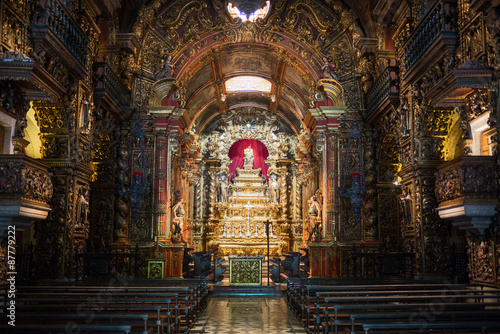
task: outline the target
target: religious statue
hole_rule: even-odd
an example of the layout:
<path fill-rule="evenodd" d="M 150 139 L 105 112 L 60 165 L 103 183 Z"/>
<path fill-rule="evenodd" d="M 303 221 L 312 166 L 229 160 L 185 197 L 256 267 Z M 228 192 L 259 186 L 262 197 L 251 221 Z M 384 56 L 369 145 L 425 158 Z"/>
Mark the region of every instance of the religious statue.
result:
<path fill-rule="evenodd" d="M 278 180 L 276 174 L 272 173 L 268 183 L 269 193 L 269 199 L 271 204 L 275 204 L 280 202 L 280 189 Z"/>
<path fill-rule="evenodd" d="M 251 145 L 244 150 L 244 167 L 250 167 L 252 170 L 253 168 L 254 160 L 253 151 Z"/>
<path fill-rule="evenodd" d="M 337 80 L 338 82 L 338 78 L 336 74 L 336 68 L 334 65 L 330 64 L 329 60 L 325 57 L 323 57 L 324 64 L 321 68 L 321 69 L 323 73 L 323 77 L 326 79 L 330 79 Z"/>
<path fill-rule="evenodd" d="M 186 243 L 183 235 L 184 229 L 185 214 L 183 205 L 184 201 L 180 193 L 176 193 L 177 200 L 174 205 L 172 209 L 173 214 L 172 229 L 172 241 L 175 242 L 180 239 L 182 243 Z"/>
<path fill-rule="evenodd" d="M 207 149 L 209 157 L 210 158 L 216 158 L 218 154 L 219 148 L 219 144 L 218 144 L 220 137 L 220 133 L 217 131 L 213 131 L 210 136 L 207 143 Z"/>
<path fill-rule="evenodd" d="M 227 203 L 229 200 L 229 183 L 227 177 L 225 173 L 221 173 L 219 177 L 219 202 L 222 202 Z"/>
<path fill-rule="evenodd" d="M 278 146 L 278 150 L 281 158 L 287 158 L 288 152 L 290 148 L 290 146 L 288 142 L 284 132 L 280 132 L 279 134 L 278 132 L 278 138 L 279 142 Z"/>
<path fill-rule="evenodd" d="M 310 227 L 311 229 L 309 235 L 308 241 L 312 240 L 313 236 L 316 241 L 320 241 L 321 239 L 322 226 L 321 225 L 321 215 L 322 213 L 321 206 L 316 195 L 313 195 L 310 200 L 309 212 L 308 212 L 310 220 Z"/>
<path fill-rule="evenodd" d="M 157 80 L 165 78 L 169 78 L 173 77 L 174 73 L 174 65 L 172 62 L 172 57 L 170 54 L 163 63 L 159 65 L 159 68 L 155 74 L 155 80 Z"/>
<path fill-rule="evenodd" d="M 89 203 L 87 202 L 86 197 L 88 190 L 84 190 L 86 191 L 82 191 L 78 200 L 77 209 L 76 222 L 77 226 L 84 226 L 86 222 L 87 218 L 88 207 Z"/>

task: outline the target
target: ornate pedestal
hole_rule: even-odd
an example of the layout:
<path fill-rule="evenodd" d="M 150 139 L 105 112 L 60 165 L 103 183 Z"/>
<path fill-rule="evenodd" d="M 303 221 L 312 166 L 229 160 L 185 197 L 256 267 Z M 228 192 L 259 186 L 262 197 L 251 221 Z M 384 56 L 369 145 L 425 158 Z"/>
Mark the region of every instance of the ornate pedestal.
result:
<path fill-rule="evenodd" d="M 229 256 L 230 268 L 230 285 L 261 285 L 262 281 L 262 263 L 263 257 L 237 257 Z"/>
<path fill-rule="evenodd" d="M 338 272 L 338 261 L 337 261 L 334 247 L 333 242 L 310 242 L 309 245 L 310 271 L 310 277 L 336 277 Z"/>
<path fill-rule="evenodd" d="M 182 276 L 183 263 L 184 245 L 182 244 L 168 244 L 161 247 L 165 250 L 163 254 L 165 260 L 164 273 L 164 278 L 181 278 Z"/>

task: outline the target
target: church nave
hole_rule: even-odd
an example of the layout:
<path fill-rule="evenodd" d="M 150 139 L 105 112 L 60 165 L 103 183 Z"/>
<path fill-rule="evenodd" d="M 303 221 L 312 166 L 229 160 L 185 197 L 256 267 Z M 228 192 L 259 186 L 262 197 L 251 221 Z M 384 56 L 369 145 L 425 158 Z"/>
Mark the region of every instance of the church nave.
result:
<path fill-rule="evenodd" d="M 189 333 L 194 334 L 202 333 L 207 334 L 215 333 L 222 334 L 237 334 L 266 333 L 270 334 L 287 333 L 306 333 L 300 324 L 288 309 L 284 297 L 243 297 L 239 296 L 227 297 L 222 297 L 214 296 L 210 298 L 207 309 L 204 311 Z"/>

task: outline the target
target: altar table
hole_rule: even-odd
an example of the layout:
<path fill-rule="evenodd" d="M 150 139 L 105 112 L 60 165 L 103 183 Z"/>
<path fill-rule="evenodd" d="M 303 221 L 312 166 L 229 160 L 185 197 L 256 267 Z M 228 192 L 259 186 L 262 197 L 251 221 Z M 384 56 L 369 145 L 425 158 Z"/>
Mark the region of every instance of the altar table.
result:
<path fill-rule="evenodd" d="M 262 281 L 262 264 L 263 256 L 229 256 L 230 278 L 230 285 L 261 285 Z"/>

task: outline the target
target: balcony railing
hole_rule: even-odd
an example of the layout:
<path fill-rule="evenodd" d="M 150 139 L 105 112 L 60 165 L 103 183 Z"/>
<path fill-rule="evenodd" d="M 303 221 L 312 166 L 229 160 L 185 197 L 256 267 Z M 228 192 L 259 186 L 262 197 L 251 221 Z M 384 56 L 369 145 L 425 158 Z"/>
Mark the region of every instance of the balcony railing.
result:
<path fill-rule="evenodd" d="M 87 61 L 87 55 L 88 39 L 85 33 L 76 21 L 68 14 L 63 5 L 62 5 L 57 1 L 51 1 L 46 4 L 47 16 L 47 25 L 52 31 L 66 46 L 71 52 L 80 62 L 81 64 L 85 65 Z"/>
<path fill-rule="evenodd" d="M 416 28 L 403 47 L 404 53 L 403 64 L 406 72 L 408 71 L 427 50 L 437 37 L 443 34 L 456 35 L 457 33 L 457 21 L 458 17 L 457 12 L 457 1 L 444 0 L 442 1 L 437 1 L 429 10 L 425 17 Z"/>
<path fill-rule="evenodd" d="M 96 80 L 95 85 L 94 94 L 97 99 L 103 98 L 106 94 L 119 106 L 125 106 L 129 105 L 130 97 L 129 91 L 106 62 L 98 62 L 94 64 L 94 73 L 96 73 Z"/>
<path fill-rule="evenodd" d="M 496 208 L 498 204 L 497 191 L 498 187 L 495 176 L 496 172 L 495 160 L 495 156 L 463 156 L 440 165 L 436 176 L 435 191 L 436 197 L 438 201 L 438 206 L 437 210 L 441 218 L 452 220 L 452 224 L 461 229 L 468 229 L 477 231 L 484 236 L 485 230 L 491 225 L 491 219 L 496 213 Z"/>
<path fill-rule="evenodd" d="M 369 115 L 380 105 L 387 99 L 399 99 L 399 68 L 396 66 L 388 66 L 377 79 L 375 83 L 370 91 L 368 95 L 367 102 L 367 111 Z"/>
<path fill-rule="evenodd" d="M 495 174 L 494 157 L 486 156 L 463 156 L 454 160 L 441 165 L 437 174 L 436 185 L 436 195 L 438 202 L 442 202 L 465 198 L 470 198 L 483 199 L 492 197 L 496 197 L 497 185 L 495 178 Z"/>
<path fill-rule="evenodd" d="M 49 201 L 52 197 L 53 189 L 48 166 L 36 160 L 23 155 L 0 155 L 0 210 L 3 221 L 0 224 L 0 234 L 13 220 L 30 222 L 36 220 L 44 220 L 50 210 Z"/>

